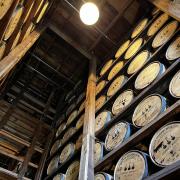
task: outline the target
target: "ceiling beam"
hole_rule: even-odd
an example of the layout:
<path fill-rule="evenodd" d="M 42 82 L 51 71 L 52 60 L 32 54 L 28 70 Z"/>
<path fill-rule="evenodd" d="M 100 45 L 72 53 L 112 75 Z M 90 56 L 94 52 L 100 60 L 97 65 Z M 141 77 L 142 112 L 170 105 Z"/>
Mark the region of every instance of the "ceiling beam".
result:
<path fill-rule="evenodd" d="M 75 83 L 70 79 L 60 72 L 56 70 L 52 67 L 39 57 L 33 53 L 31 53 L 32 57 L 33 57 L 37 60 L 42 63 L 54 72 L 61 78 L 65 79 L 66 81 L 72 85 L 75 85 Z"/>
<path fill-rule="evenodd" d="M 49 23 L 47 26 L 60 37 L 64 40 L 75 49 L 83 55 L 89 60 L 90 60 L 95 57 L 94 56 L 94 55 L 89 53 L 85 50 L 75 41 L 69 36 L 67 35 L 58 28 L 57 27 L 57 26 L 52 23 Z"/>

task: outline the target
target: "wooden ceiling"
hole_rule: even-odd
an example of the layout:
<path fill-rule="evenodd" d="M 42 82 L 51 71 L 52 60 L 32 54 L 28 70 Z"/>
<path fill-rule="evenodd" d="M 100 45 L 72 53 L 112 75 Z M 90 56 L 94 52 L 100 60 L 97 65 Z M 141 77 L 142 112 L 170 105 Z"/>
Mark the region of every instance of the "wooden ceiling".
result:
<path fill-rule="evenodd" d="M 62 32 L 74 42 L 76 42 L 81 48 L 87 52 L 95 55 L 98 59 L 98 65 L 99 65 L 108 58 L 110 58 L 113 52 L 118 49 L 119 45 L 123 42 L 123 38 L 126 34 L 128 28 L 128 31 L 143 15 L 146 10 L 145 7 L 147 6 L 146 1 L 134 0 L 93 0 L 98 6 L 100 10 L 100 18 L 96 24 L 92 26 L 87 26 L 82 23 L 79 17 L 78 12 L 81 6 L 85 2 L 82 0 L 60 0 L 62 1 L 55 0 L 53 5 L 48 15 L 47 22 L 49 25 L 50 29 L 54 31 L 58 34 L 58 32 Z"/>

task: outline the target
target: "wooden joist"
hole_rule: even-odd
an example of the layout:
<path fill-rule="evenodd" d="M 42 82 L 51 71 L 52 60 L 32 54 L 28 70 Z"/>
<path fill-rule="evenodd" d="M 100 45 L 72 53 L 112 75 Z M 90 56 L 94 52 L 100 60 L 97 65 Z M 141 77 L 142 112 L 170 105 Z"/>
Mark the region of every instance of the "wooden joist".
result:
<path fill-rule="evenodd" d="M 0 129 L 0 134 L 13 140 L 17 142 L 26 146 L 26 147 L 30 147 L 30 142 L 27 141 L 23 139 L 18 137 L 11 133 L 7 131 L 2 129 L 1 131 Z M 35 150 L 41 153 L 43 153 L 43 149 L 39 147 L 35 146 Z"/>

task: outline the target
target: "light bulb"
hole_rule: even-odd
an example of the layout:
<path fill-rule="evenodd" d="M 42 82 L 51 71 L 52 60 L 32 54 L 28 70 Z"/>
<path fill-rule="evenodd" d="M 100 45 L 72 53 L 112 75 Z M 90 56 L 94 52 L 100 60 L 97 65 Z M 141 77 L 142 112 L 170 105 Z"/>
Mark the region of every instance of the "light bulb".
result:
<path fill-rule="evenodd" d="M 80 10 L 80 18 L 84 24 L 88 25 L 92 25 L 96 23 L 98 21 L 99 17 L 99 11 L 98 7 L 93 3 L 89 2 L 84 4 L 83 4 Z"/>

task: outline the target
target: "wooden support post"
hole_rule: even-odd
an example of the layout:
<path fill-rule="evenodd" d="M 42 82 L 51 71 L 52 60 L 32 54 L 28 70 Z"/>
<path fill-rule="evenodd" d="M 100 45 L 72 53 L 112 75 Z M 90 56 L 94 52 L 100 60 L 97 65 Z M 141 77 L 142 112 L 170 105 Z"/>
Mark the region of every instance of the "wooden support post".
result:
<path fill-rule="evenodd" d="M 29 148 L 28 147 L 28 151 L 23 162 L 22 167 L 18 175 L 18 180 L 23 180 L 24 177 L 28 167 L 28 165 L 34 152 L 34 149 L 38 139 L 39 135 L 41 132 L 42 125 L 40 123 L 35 130 L 32 142 Z"/>
<path fill-rule="evenodd" d="M 94 136 L 95 134 L 94 130 L 95 122 L 95 99 L 96 79 L 96 60 L 95 58 L 91 58 L 93 59 L 88 62 L 90 62 L 89 69 L 89 75 L 87 88 L 86 97 L 85 114 L 83 132 L 83 141 L 81 153 L 80 169 L 79 176 L 79 180 L 94 180 L 94 146 L 95 140 Z"/>
<path fill-rule="evenodd" d="M 35 180 L 40 180 L 42 176 L 44 168 L 46 161 L 50 148 L 50 147 L 52 143 L 53 138 L 55 133 L 54 130 L 49 134 L 49 135 L 47 139 L 46 146 L 45 144 L 45 149 L 41 158 L 38 169 L 35 176 Z"/>

